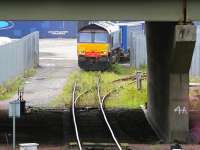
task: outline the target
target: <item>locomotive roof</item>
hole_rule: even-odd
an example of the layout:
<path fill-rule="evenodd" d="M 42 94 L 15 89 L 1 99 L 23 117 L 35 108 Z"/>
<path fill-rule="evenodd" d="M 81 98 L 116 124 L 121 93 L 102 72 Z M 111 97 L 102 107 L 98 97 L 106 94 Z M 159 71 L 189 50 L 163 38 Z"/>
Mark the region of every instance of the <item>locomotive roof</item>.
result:
<path fill-rule="evenodd" d="M 81 31 L 85 29 L 102 29 L 108 32 L 109 33 L 115 32 L 119 30 L 119 26 L 117 24 L 107 21 L 97 21 L 93 22 L 90 22 L 89 25 L 85 26 L 79 30 Z"/>
<path fill-rule="evenodd" d="M 145 23 L 144 21 L 136 21 L 132 22 L 124 22 L 116 23 L 121 26 L 123 25 L 130 26 L 139 26 Z"/>

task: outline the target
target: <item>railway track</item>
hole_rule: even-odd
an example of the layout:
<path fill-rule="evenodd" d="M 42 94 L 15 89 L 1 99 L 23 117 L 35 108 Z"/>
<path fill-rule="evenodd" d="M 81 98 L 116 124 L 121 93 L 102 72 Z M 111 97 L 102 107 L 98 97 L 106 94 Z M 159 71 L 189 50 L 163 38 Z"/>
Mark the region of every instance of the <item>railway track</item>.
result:
<path fill-rule="evenodd" d="M 109 130 L 113 140 L 114 140 L 115 143 L 119 150 L 122 150 L 122 148 L 115 135 L 110 125 L 104 110 L 104 102 L 109 95 L 116 90 L 110 90 L 107 94 L 102 97 L 100 93 L 100 77 L 97 82 L 97 89 L 98 97 L 100 108 L 104 118 L 106 124 Z"/>
<path fill-rule="evenodd" d="M 74 127 L 76 136 L 76 139 L 78 144 L 79 150 L 82 150 L 82 146 L 81 141 L 79 135 L 77 123 L 76 118 L 76 112 L 75 114 L 76 104 L 77 102 L 81 96 L 89 92 L 90 91 L 92 90 L 90 89 L 85 91 L 79 95 L 77 97 L 77 82 L 74 83 L 74 84 L 72 96 L 72 114 Z"/>
<path fill-rule="evenodd" d="M 78 96 L 77 98 L 76 96 L 77 82 L 75 82 L 73 89 L 72 104 L 72 113 L 74 128 L 75 129 L 76 139 L 78 144 L 79 150 L 82 150 L 82 147 L 80 139 L 77 125 L 76 116 L 75 112 L 76 102 L 78 100 Z"/>
<path fill-rule="evenodd" d="M 105 112 L 104 109 L 104 102 L 109 96 L 110 94 L 117 90 L 113 89 L 115 90 L 110 90 L 107 94 L 102 97 L 101 98 L 100 87 L 100 78 L 99 80 L 98 78 L 96 87 L 97 89 L 97 94 L 99 102 L 99 106 L 103 116 L 105 122 L 109 130 L 113 140 L 114 141 L 116 145 L 119 150 L 122 150 L 121 146 L 116 137 L 110 125 Z M 76 139 L 79 149 L 80 150 L 84 149 L 83 148 L 83 146 L 81 142 L 79 134 L 78 127 L 76 119 L 76 106 L 77 102 L 81 96 L 84 96 L 82 95 L 86 94 L 94 88 L 92 88 L 90 89 L 85 91 L 79 95 L 77 95 L 77 82 L 75 82 L 73 87 L 72 98 L 72 113 L 74 128 L 76 136 Z"/>
<path fill-rule="evenodd" d="M 74 127 L 76 136 L 76 140 L 78 144 L 79 150 L 81 150 L 83 149 L 83 145 L 81 142 L 79 134 L 78 127 L 76 119 L 76 105 L 81 96 L 82 96 L 93 90 L 96 90 L 97 92 L 98 101 L 100 110 L 102 114 L 107 127 L 111 135 L 114 142 L 117 147 L 117 149 L 122 150 L 122 148 L 116 137 L 115 133 L 114 133 L 110 124 L 107 118 L 106 114 L 104 110 L 104 103 L 109 96 L 113 93 L 117 91 L 122 88 L 123 88 L 127 85 L 135 83 L 137 79 L 136 80 L 136 75 L 132 76 L 134 77 L 128 77 L 113 81 L 111 84 L 115 82 L 121 81 L 125 81 L 128 80 L 133 79 L 133 81 L 128 83 L 129 84 L 119 86 L 115 88 L 114 88 L 109 91 L 103 96 L 101 94 L 101 82 L 100 75 L 98 78 L 96 84 L 96 86 L 89 88 L 91 89 L 85 90 L 85 91 L 78 95 L 77 92 L 78 89 L 77 82 L 74 83 L 72 95 L 72 114 Z M 142 80 L 146 79 L 146 74 L 143 74 L 141 77 Z"/>

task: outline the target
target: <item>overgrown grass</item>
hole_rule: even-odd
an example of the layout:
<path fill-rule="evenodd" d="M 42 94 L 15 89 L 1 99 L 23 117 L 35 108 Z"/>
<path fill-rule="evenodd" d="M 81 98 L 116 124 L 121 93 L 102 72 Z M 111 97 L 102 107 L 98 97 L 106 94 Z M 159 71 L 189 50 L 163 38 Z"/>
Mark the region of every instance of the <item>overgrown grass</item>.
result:
<path fill-rule="evenodd" d="M 135 72 L 135 69 L 132 67 L 125 67 L 121 65 L 117 64 L 112 64 L 114 65 L 111 65 L 108 71 L 108 72 L 112 72 L 118 75 L 129 75 Z"/>
<path fill-rule="evenodd" d="M 135 89 L 137 88 L 135 84 L 130 84 L 133 80 L 121 81 L 112 83 L 112 81 L 128 76 L 132 75 L 135 73 L 135 69 L 133 68 L 124 67 L 120 65 L 112 65 L 110 69 L 108 71 L 102 72 L 96 72 L 76 71 L 71 74 L 68 78 L 67 82 L 64 88 L 62 93 L 54 100 L 50 103 L 51 106 L 60 107 L 64 106 L 69 107 L 71 106 L 72 95 L 72 91 L 73 87 L 75 81 L 77 81 L 78 89 L 78 95 L 87 90 L 92 88 L 92 90 L 87 94 L 86 94 L 80 98 L 77 104 L 78 107 L 98 107 L 98 100 L 96 86 L 97 80 L 100 75 L 101 81 L 101 94 L 102 96 L 109 92 L 112 89 L 114 89 L 120 86 L 124 87 L 119 89 L 115 92 L 106 100 L 105 105 L 108 108 L 138 108 L 140 105 L 145 103 L 147 98 L 146 85 L 146 81 L 143 81 L 143 89 L 139 91 Z"/>
<path fill-rule="evenodd" d="M 143 89 L 138 91 L 135 84 L 131 84 L 127 86 L 123 89 L 109 97 L 105 104 L 106 107 L 110 107 L 125 108 L 137 108 L 141 106 L 139 105 L 144 105 L 146 103 L 147 99 L 147 94 L 146 81 L 143 81 Z"/>
<path fill-rule="evenodd" d="M 200 83 L 200 76 L 190 76 L 189 79 L 190 82 L 196 82 Z"/>
<path fill-rule="evenodd" d="M 4 100 L 10 98 L 15 94 L 18 89 L 18 88 L 22 87 L 26 78 L 30 77 L 34 74 L 36 73 L 36 69 L 34 68 L 32 68 L 27 70 L 23 73 L 25 74 L 19 76 L 14 79 L 10 80 L 6 82 L 2 85 L 0 85 L 0 100 Z"/>

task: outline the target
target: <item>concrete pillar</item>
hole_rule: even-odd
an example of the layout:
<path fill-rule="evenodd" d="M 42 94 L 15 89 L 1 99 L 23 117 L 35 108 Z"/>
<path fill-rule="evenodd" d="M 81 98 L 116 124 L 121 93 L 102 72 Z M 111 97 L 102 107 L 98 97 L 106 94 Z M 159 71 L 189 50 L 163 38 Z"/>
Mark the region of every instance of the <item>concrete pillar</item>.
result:
<path fill-rule="evenodd" d="M 189 69 L 191 64 L 193 51 L 194 50 L 196 35 L 196 28 L 191 25 L 178 25 L 174 22 L 147 22 L 146 25 L 147 50 L 148 64 L 148 94 L 149 98 L 148 103 L 148 118 L 150 122 L 156 131 L 163 140 L 167 142 L 172 142 L 175 140 L 182 142 L 186 142 L 189 134 L 188 98 L 189 94 Z"/>

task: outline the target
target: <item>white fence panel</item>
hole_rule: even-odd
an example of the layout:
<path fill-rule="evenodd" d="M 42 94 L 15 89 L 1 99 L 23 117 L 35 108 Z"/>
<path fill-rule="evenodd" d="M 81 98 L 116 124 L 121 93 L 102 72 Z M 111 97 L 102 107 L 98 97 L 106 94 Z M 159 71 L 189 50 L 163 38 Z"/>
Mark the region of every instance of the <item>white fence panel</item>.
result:
<path fill-rule="evenodd" d="M 4 83 L 4 82 L 13 78 L 21 74 L 27 69 L 39 65 L 39 32 L 36 32 L 32 33 L 19 40 L 0 46 L 0 84 Z"/>

